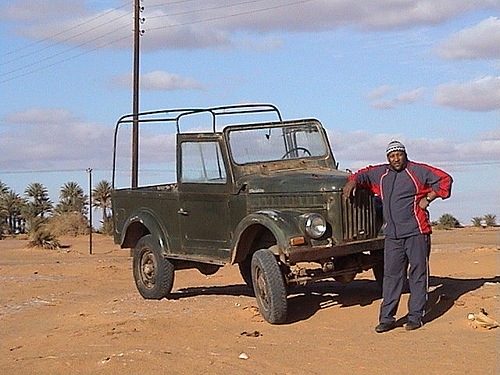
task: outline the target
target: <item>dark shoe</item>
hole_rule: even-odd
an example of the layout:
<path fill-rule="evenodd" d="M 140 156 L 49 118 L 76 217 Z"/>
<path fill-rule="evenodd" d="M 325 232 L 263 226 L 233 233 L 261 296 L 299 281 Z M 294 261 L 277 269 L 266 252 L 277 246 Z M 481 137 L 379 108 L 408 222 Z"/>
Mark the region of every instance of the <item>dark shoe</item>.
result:
<path fill-rule="evenodd" d="M 393 322 L 391 323 L 381 323 L 377 326 L 376 326 L 375 330 L 377 333 L 381 333 L 389 331 L 395 328 L 396 326 L 397 325 Z"/>
<path fill-rule="evenodd" d="M 422 327 L 423 324 L 420 322 L 413 322 L 409 321 L 407 324 L 406 322 L 405 329 L 408 331 L 416 330 L 417 329 L 421 327 Z"/>

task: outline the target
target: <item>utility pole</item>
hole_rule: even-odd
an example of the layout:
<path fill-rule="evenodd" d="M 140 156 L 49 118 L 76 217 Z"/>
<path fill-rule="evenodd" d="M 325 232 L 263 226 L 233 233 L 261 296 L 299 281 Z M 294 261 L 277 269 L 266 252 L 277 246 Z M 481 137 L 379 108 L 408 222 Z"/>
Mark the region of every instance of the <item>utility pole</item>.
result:
<path fill-rule="evenodd" d="M 93 252 L 92 245 L 92 220 L 93 222 L 92 215 L 92 168 L 87 168 L 87 171 L 89 175 L 89 252 L 91 256 Z"/>
<path fill-rule="evenodd" d="M 134 48 L 133 71 L 133 110 L 132 147 L 132 180 L 131 182 L 132 188 L 138 187 L 138 181 L 139 137 L 139 123 L 138 119 L 139 107 L 139 72 L 140 50 L 140 37 L 141 33 L 140 26 L 141 20 L 140 16 L 142 9 L 140 5 L 140 0 L 134 0 Z"/>

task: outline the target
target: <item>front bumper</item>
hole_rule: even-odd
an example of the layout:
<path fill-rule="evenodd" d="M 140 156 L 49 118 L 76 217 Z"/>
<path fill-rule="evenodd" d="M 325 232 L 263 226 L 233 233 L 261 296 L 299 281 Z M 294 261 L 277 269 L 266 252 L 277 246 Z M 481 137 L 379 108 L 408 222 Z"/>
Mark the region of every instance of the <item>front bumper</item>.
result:
<path fill-rule="evenodd" d="M 347 243 L 335 245 L 307 246 L 298 246 L 289 248 L 289 252 L 286 255 L 286 259 L 291 265 L 300 262 L 312 262 L 332 258 L 371 251 L 384 250 L 384 237 L 379 237 L 374 239 L 363 240 Z"/>

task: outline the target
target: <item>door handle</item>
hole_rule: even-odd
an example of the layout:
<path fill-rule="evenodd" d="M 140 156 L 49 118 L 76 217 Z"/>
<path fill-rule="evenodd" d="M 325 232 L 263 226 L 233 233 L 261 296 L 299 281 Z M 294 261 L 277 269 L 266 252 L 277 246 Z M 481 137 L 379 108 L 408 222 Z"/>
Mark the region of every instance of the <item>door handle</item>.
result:
<path fill-rule="evenodd" d="M 178 214 L 182 215 L 187 216 L 190 214 L 182 208 L 181 207 L 178 211 Z"/>

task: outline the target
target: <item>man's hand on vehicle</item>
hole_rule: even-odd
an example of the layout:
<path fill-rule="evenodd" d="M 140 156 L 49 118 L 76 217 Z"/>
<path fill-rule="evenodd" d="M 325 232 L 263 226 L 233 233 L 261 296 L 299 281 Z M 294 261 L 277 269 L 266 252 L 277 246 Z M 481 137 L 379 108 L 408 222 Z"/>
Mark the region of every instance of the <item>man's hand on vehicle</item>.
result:
<path fill-rule="evenodd" d="M 343 189 L 343 197 L 347 199 L 352 196 L 355 196 L 356 190 L 356 182 L 354 181 L 348 181 L 345 185 Z"/>

